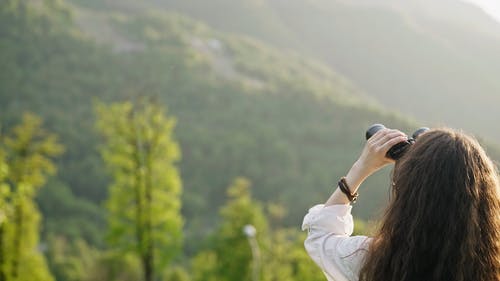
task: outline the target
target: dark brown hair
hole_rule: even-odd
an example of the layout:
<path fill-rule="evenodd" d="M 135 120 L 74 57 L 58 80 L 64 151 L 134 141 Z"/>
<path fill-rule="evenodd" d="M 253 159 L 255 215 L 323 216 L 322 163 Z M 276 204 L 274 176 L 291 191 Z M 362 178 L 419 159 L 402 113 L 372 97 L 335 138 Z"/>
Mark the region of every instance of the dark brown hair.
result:
<path fill-rule="evenodd" d="M 487 281 L 500 280 L 500 187 L 497 169 L 476 140 L 460 132 L 448 129 L 441 129 L 430 131 L 420 136 L 418 140 L 396 164 L 393 173 L 393 194 L 378 232 L 374 238 L 360 274 L 360 281 L 440 281 L 444 280 L 463 281 Z"/>

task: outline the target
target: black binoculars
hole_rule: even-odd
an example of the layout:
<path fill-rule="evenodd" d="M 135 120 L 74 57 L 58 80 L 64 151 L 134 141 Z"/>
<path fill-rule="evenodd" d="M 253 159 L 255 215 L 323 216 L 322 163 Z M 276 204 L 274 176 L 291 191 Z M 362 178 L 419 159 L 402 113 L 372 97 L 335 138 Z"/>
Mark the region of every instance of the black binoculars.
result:
<path fill-rule="evenodd" d="M 429 130 L 429 128 L 425 127 L 421 127 L 414 132 L 411 138 L 406 141 L 398 143 L 391 147 L 387 152 L 386 157 L 397 160 L 403 156 L 406 151 L 415 141 L 419 135 Z M 370 138 L 377 132 L 382 129 L 387 128 L 381 124 L 374 124 L 367 129 L 366 134 L 366 141 Z"/>

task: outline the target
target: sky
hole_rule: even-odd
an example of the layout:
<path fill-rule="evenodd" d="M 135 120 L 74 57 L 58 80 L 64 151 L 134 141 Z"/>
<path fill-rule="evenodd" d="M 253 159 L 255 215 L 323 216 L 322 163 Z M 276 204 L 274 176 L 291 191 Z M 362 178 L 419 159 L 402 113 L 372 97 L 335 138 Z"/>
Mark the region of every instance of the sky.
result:
<path fill-rule="evenodd" d="M 474 3 L 479 6 L 486 12 L 499 22 L 500 22 L 500 0 L 465 0 L 465 2 L 469 2 Z"/>

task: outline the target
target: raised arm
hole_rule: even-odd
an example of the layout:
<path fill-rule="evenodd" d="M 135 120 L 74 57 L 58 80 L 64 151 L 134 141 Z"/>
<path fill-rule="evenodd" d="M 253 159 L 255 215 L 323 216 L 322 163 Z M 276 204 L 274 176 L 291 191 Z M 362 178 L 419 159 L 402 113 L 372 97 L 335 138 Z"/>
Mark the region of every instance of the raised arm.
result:
<path fill-rule="evenodd" d="M 356 193 L 358 190 L 362 182 L 369 176 L 378 170 L 387 165 L 395 161 L 385 156 L 387 152 L 393 145 L 407 140 L 407 136 L 403 133 L 397 130 L 383 129 L 373 135 L 367 142 L 359 158 L 353 165 L 345 177 L 347 185 L 352 193 Z M 325 206 L 344 204 L 349 204 L 350 202 L 344 193 L 337 187 L 325 204 Z"/>

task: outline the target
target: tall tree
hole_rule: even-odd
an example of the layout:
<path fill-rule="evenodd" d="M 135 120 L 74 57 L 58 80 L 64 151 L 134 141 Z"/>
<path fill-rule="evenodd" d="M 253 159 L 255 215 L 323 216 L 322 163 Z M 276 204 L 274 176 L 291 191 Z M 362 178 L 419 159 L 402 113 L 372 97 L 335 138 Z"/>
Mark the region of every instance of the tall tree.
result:
<path fill-rule="evenodd" d="M 261 250 L 267 239 L 268 231 L 268 223 L 260 204 L 252 199 L 250 191 L 250 182 L 244 178 L 237 178 L 227 190 L 229 201 L 220 211 L 223 221 L 215 236 L 215 251 L 217 258 L 217 273 L 220 279 L 225 281 L 236 280 L 244 280 L 248 281 L 252 280 L 253 271 L 257 269 L 259 277 L 261 275 L 262 257 L 255 253 Z M 251 225 L 256 229 L 255 238 L 256 243 L 251 243 L 245 235 L 243 230 L 246 225 Z M 258 248 L 252 251 L 251 247 Z"/>
<path fill-rule="evenodd" d="M 22 123 L 14 127 L 9 135 L 1 138 L 1 143 L 6 155 L 6 163 L 8 167 L 8 173 L 5 177 L 10 188 L 3 187 L 4 202 L 7 212 L 7 219 L 2 225 L 2 243 L 0 247 L 2 255 L 1 264 L 2 273 L 0 277 L 8 281 L 49 281 L 53 279 L 47 267 L 44 256 L 39 249 L 39 231 L 40 213 L 34 200 L 37 190 L 44 185 L 48 176 L 52 175 L 56 172 L 56 168 L 51 158 L 62 153 L 63 148 L 58 142 L 56 135 L 46 132 L 42 127 L 42 120 L 34 115 L 27 113 L 23 115 Z"/>
<path fill-rule="evenodd" d="M 135 253 L 141 261 L 145 281 L 150 281 L 160 274 L 162 268 L 171 260 L 181 247 L 183 221 L 180 213 L 181 201 L 180 203 L 181 183 L 178 171 L 174 164 L 180 159 L 180 150 L 172 135 L 175 123 L 174 118 L 165 116 L 165 109 L 156 102 L 145 98 L 132 102 L 116 103 L 108 106 L 98 103 L 96 107 L 97 119 L 97 127 L 106 141 L 101 150 L 102 155 L 113 177 L 109 198 L 106 205 L 109 212 L 109 223 L 110 227 L 108 239 L 111 244 L 127 252 Z"/>

